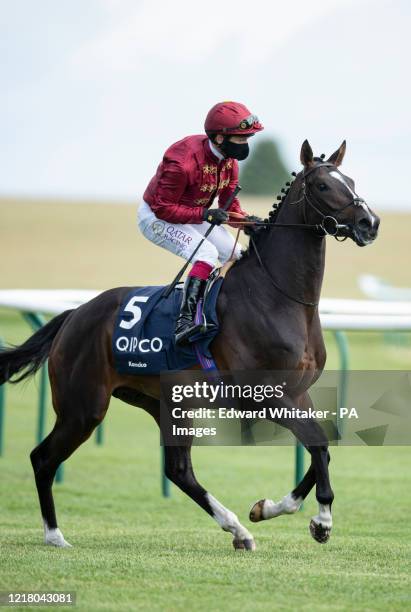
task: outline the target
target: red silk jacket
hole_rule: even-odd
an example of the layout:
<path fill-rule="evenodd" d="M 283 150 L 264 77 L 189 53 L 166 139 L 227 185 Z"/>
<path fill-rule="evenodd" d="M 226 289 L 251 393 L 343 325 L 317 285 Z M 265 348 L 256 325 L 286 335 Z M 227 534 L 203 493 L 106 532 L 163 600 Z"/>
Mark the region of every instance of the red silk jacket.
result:
<path fill-rule="evenodd" d="M 167 149 L 155 175 L 151 180 L 144 194 L 143 198 L 150 206 L 157 217 L 171 223 L 195 224 L 203 222 L 203 217 L 204 208 L 208 208 L 212 204 L 214 197 L 218 197 L 219 208 L 223 207 L 238 183 L 238 161 L 228 158 L 220 161 L 212 152 L 206 135 L 193 135 L 176 142 Z M 235 198 L 229 210 L 246 215 L 240 206 L 239 200 Z"/>

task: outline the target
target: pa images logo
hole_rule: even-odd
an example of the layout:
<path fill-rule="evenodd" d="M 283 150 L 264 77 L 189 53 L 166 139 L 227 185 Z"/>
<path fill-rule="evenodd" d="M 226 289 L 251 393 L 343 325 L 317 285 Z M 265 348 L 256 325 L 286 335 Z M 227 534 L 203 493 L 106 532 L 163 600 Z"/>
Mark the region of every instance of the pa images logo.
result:
<path fill-rule="evenodd" d="M 152 230 L 154 234 L 160 236 L 163 234 L 165 226 L 165 223 L 162 221 L 156 220 L 156 221 L 152 223 Z"/>

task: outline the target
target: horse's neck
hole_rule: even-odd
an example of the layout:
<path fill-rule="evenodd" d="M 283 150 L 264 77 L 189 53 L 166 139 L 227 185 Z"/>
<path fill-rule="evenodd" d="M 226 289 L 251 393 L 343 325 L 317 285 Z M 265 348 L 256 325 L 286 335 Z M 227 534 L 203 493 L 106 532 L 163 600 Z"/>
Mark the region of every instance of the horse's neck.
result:
<path fill-rule="evenodd" d="M 282 289 L 292 296 L 306 302 L 317 303 L 320 297 L 325 263 L 325 239 L 309 229 L 271 227 L 261 242 L 260 254 L 264 264 L 272 277 Z M 278 214 L 277 222 L 283 224 L 305 224 L 304 211 L 305 201 L 293 205 L 303 195 L 299 189 L 292 189 L 289 193 Z"/>

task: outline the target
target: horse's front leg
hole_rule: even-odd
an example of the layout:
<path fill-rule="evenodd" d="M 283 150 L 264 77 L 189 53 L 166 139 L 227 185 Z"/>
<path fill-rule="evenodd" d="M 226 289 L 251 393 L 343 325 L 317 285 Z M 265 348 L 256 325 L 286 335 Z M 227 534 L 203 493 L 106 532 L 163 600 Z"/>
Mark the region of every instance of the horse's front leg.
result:
<path fill-rule="evenodd" d="M 253 522 L 257 522 L 277 517 L 286 514 L 293 514 L 298 511 L 302 503 L 314 486 L 316 481 L 314 466 L 311 461 L 311 464 L 303 478 L 291 492 L 284 496 L 281 500 L 276 502 L 270 499 L 262 499 L 255 503 L 250 512 L 249 518 Z M 307 409 L 312 406 L 312 402 L 308 392 L 299 398 L 299 407 Z"/>
<path fill-rule="evenodd" d="M 254 505 L 250 513 L 250 520 L 258 521 L 276 517 L 285 514 L 292 514 L 298 510 L 303 500 L 316 483 L 316 496 L 319 506 L 319 513 L 310 520 L 310 533 L 315 540 L 323 544 L 329 539 L 332 526 L 331 506 L 334 496 L 330 483 L 328 468 L 329 458 L 327 437 L 320 425 L 311 419 L 275 419 L 278 423 L 292 431 L 296 437 L 307 449 L 311 455 L 311 465 L 303 479 L 292 492 L 287 495 L 278 503 L 271 500 L 261 500 Z M 292 407 L 296 403 L 283 398 L 282 402 L 285 407 Z"/>
<path fill-rule="evenodd" d="M 315 472 L 311 465 L 300 484 L 292 491 L 286 495 L 279 501 L 276 502 L 270 499 L 262 499 L 255 503 L 250 512 L 249 517 L 252 522 L 257 522 L 274 518 L 286 514 L 293 514 L 298 511 L 305 497 L 315 483 Z M 305 489 L 304 493 L 301 489 Z"/>
<path fill-rule="evenodd" d="M 277 517 L 284 514 L 293 514 L 298 511 L 303 501 L 316 483 L 316 476 L 313 459 L 311 464 L 305 475 L 301 481 L 292 491 L 277 502 L 269 499 L 263 499 L 255 503 L 250 512 L 250 521 L 257 522 Z M 326 542 L 329 537 L 332 525 L 331 508 L 331 502 L 328 504 L 319 503 L 319 514 L 312 518 L 310 525 L 310 531 L 315 540 L 322 542 Z M 324 539 L 323 530 L 328 537 Z M 327 453 L 327 462 L 330 458 L 329 453 Z"/>
<path fill-rule="evenodd" d="M 320 425 L 314 420 L 310 419 L 294 419 L 287 426 L 307 449 L 311 453 L 312 465 L 315 472 L 316 492 L 316 496 L 319 506 L 319 513 L 311 519 L 310 526 L 310 532 L 313 538 L 320 543 L 325 543 L 329 539 L 332 526 L 331 506 L 334 496 L 330 483 L 328 467 L 329 460 L 328 445 L 328 440 L 324 431 Z"/>
<path fill-rule="evenodd" d="M 318 445 L 311 445 L 307 447 L 311 455 L 316 475 L 316 496 L 319 506 L 319 513 L 311 519 L 310 526 L 310 532 L 313 538 L 320 543 L 325 543 L 329 539 L 332 526 L 332 520 L 331 507 L 334 497 L 330 482 L 328 466 L 330 458 L 328 450 L 328 441 Z M 320 425 L 316 424 L 320 429 Z"/>
<path fill-rule="evenodd" d="M 237 516 L 231 511 L 225 507 L 212 495 L 203 488 L 198 482 L 194 473 L 191 461 L 191 448 L 187 446 L 165 446 L 165 470 L 166 476 L 208 513 L 212 516 L 223 530 L 232 533 L 233 537 L 233 545 L 235 549 L 255 550 L 255 543 L 253 537 L 250 533 L 239 521 Z"/>

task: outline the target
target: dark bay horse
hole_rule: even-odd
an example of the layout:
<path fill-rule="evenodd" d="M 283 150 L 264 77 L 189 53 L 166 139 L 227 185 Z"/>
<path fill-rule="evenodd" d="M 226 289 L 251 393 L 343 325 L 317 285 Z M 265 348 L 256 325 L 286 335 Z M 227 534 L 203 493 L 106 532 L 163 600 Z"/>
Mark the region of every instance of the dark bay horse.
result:
<path fill-rule="evenodd" d="M 327 233 L 339 239 L 350 238 L 360 247 L 370 243 L 377 237 L 379 219 L 355 192 L 354 182 L 339 171 L 345 152 L 345 141 L 327 161 L 315 156 L 306 140 L 301 149 L 302 170 L 296 177 L 277 210 L 271 212 L 266 224 L 256 235 L 246 254 L 228 271 L 218 298 L 217 310 L 221 328 L 210 348 L 219 370 L 288 370 L 296 373 L 299 381 L 294 396 L 282 399 L 282 406 L 311 407 L 308 390 L 324 367 L 326 356 L 318 310 L 325 260 L 325 237 Z M 44 525 L 46 543 L 57 546 L 69 546 L 57 525 L 52 489 L 53 480 L 57 469 L 91 434 L 94 429 L 104 418 L 112 395 L 149 412 L 160 426 L 159 377 L 120 375 L 114 370 L 111 339 L 117 312 L 130 288 L 125 287 L 108 290 L 77 309 L 65 312 L 54 318 L 19 347 L 0 352 L 0 385 L 12 378 L 15 383 L 32 374 L 49 358 L 49 373 L 56 421 L 51 433 L 30 453 Z M 293 419 L 282 423 L 305 445 L 311 456 L 311 464 L 301 482 L 279 502 L 261 500 L 251 509 L 250 520 L 257 521 L 296 511 L 315 484 L 319 511 L 310 524 L 311 535 L 319 542 L 327 541 L 332 526 L 331 509 L 333 497 L 328 470 L 329 457 L 327 439 L 317 422 L 306 419 Z M 236 516 L 200 485 L 194 474 L 189 446 L 165 446 L 165 467 L 167 477 L 213 517 L 224 531 L 232 532 L 234 548 L 255 549 L 253 537 Z M 265 373 L 260 384 L 270 384 Z"/>

